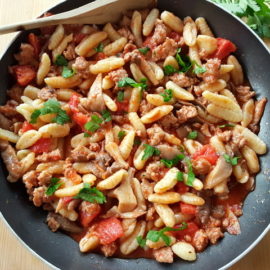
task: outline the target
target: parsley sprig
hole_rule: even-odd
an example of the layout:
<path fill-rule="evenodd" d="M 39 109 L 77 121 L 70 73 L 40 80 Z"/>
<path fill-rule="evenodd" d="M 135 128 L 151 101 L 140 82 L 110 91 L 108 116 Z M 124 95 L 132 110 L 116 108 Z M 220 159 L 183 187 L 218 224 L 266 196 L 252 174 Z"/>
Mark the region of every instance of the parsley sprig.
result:
<path fill-rule="evenodd" d="M 168 76 L 169 75 L 171 75 L 177 72 L 178 72 L 178 70 L 172 66 L 171 65 L 167 65 L 163 67 L 164 73 L 164 74 Z"/>
<path fill-rule="evenodd" d="M 188 178 L 187 176 L 187 182 L 185 184 L 191 187 L 193 186 L 193 183 L 195 179 L 195 174 L 194 174 L 191 160 L 187 157 L 184 160 L 184 161 L 186 164 L 188 170 L 187 174 Z"/>
<path fill-rule="evenodd" d="M 164 102 L 168 102 L 172 99 L 173 95 L 173 93 L 172 89 L 166 89 L 165 88 L 164 93 L 159 94 L 163 97 Z"/>
<path fill-rule="evenodd" d="M 188 71 L 192 68 L 192 62 L 189 57 L 189 56 L 181 54 L 181 48 L 178 48 L 175 57 L 179 65 L 180 69 L 180 71 L 184 73 Z"/>
<path fill-rule="evenodd" d="M 185 158 L 185 155 L 183 154 L 178 154 L 180 155 L 176 155 L 173 159 L 163 159 L 159 160 L 168 168 L 171 168 L 176 165 Z"/>
<path fill-rule="evenodd" d="M 124 130 L 122 130 L 118 132 L 118 137 L 120 141 L 125 137 L 126 133 Z"/>
<path fill-rule="evenodd" d="M 151 157 L 155 155 L 160 155 L 160 151 L 156 148 L 148 144 L 144 144 L 145 147 L 143 157 L 142 155 L 142 160 L 146 160 Z"/>
<path fill-rule="evenodd" d="M 47 189 L 45 193 L 48 196 L 52 196 L 57 189 L 59 189 L 59 188 L 63 183 L 60 182 L 59 184 L 60 179 L 55 177 L 54 177 L 50 179 L 50 184 Z"/>
<path fill-rule="evenodd" d="M 99 43 L 99 44 L 95 49 L 96 52 L 103 52 L 104 46 L 104 44 L 103 43 Z"/>
<path fill-rule="evenodd" d="M 142 47 L 144 48 L 139 48 L 138 51 L 143 54 L 146 55 L 147 53 L 150 49 L 149 47 Z"/>
<path fill-rule="evenodd" d="M 223 156 L 226 162 L 232 165 L 233 166 L 237 165 L 238 163 L 238 159 L 239 161 L 240 157 L 231 157 L 230 155 L 226 154 L 223 155 Z"/>
<path fill-rule="evenodd" d="M 74 198 L 77 199 L 79 199 L 93 203 L 95 203 L 102 204 L 106 202 L 106 198 L 104 194 L 95 187 L 91 188 L 89 183 L 84 183 L 84 186 Z"/>
<path fill-rule="evenodd" d="M 193 131 L 189 132 L 189 134 L 187 136 L 188 139 L 192 139 L 193 140 L 197 138 L 198 134 L 198 132 L 196 131 Z"/>
<path fill-rule="evenodd" d="M 128 86 L 130 86 L 134 88 L 138 88 L 139 87 L 144 90 L 148 88 L 146 81 L 147 83 L 147 79 L 145 78 L 141 79 L 141 83 L 140 81 L 139 83 L 132 79 L 132 78 L 127 77 L 125 78 L 124 78 L 118 82 L 118 87 L 122 88 Z"/>
<path fill-rule="evenodd" d="M 70 122 L 70 118 L 66 112 L 65 110 L 61 109 L 61 105 L 60 104 L 57 100 L 51 99 L 49 99 L 49 100 L 45 102 L 43 107 L 34 111 L 31 116 L 31 120 L 30 123 L 32 124 L 36 123 L 39 116 L 43 115 L 52 114 L 56 114 L 56 117 L 52 119 L 52 122 L 55 123 L 62 125 L 68 122 Z"/>

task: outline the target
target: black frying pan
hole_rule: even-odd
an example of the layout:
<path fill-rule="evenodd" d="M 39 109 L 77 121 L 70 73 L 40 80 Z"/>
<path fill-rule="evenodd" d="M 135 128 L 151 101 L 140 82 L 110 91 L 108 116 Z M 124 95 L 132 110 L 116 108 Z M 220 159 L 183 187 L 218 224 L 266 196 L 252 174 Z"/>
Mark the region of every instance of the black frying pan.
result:
<path fill-rule="evenodd" d="M 6 181 L 7 174 L 2 161 L 0 168 L 0 209 L 7 222 L 16 234 L 35 252 L 52 264 L 64 270 L 80 269 L 105 270 L 118 270 L 122 269 L 137 270 L 160 269 L 179 270 L 205 270 L 224 269 L 230 266 L 253 248 L 269 229 L 270 217 L 270 181 L 267 174 L 270 162 L 270 155 L 266 154 L 261 159 L 262 172 L 256 177 L 256 188 L 254 192 L 250 193 L 245 201 L 244 213 L 240 220 L 242 232 L 239 236 L 232 236 L 226 233 L 225 238 L 217 244 L 209 247 L 203 253 L 199 253 L 197 261 L 190 263 L 178 260 L 171 265 L 159 264 L 153 260 L 143 259 L 126 260 L 113 258 L 108 259 L 100 255 L 92 254 L 80 254 L 77 243 L 67 236 L 61 233 L 52 233 L 44 222 L 47 213 L 35 207 L 29 201 L 22 183 L 11 184 Z M 201 16 L 206 18 L 217 36 L 231 39 L 238 47 L 237 56 L 242 64 L 253 88 L 259 97 L 266 96 L 270 101 L 270 76 L 269 72 L 270 56 L 269 52 L 260 39 L 239 20 L 215 5 L 204 0 L 158 0 L 158 8 L 162 10 L 166 9 L 181 17 L 189 15 L 195 18 Z M 6 97 L 6 90 L 11 86 L 7 66 L 13 64 L 13 53 L 18 50 L 20 44 L 24 39 L 27 33 L 22 33 L 12 43 L 3 56 L 0 63 L 0 92 L 0 103 L 4 104 Z M 268 104 L 261 123 L 260 137 L 268 144 L 269 140 L 270 104 Z M 53 13 L 62 12 L 90 2 L 89 0 L 69 0 L 51 9 Z"/>

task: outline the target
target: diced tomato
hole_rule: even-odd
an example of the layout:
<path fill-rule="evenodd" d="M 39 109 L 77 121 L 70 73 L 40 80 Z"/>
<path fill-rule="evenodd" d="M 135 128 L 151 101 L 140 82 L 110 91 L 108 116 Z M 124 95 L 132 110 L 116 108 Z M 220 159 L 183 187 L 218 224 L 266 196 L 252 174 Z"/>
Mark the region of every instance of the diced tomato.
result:
<path fill-rule="evenodd" d="M 212 146 L 208 144 L 209 145 L 204 145 L 202 148 L 197 151 L 192 155 L 192 159 L 197 160 L 201 158 L 203 158 L 207 160 L 211 165 L 215 165 L 217 161 L 219 156 L 218 155 L 215 150 Z"/>
<path fill-rule="evenodd" d="M 113 217 L 102 220 L 98 223 L 95 232 L 94 232 L 100 240 L 100 242 L 102 245 L 106 245 L 111 243 L 118 239 L 118 238 L 122 237 L 124 233 L 120 220 L 114 217 Z"/>
<path fill-rule="evenodd" d="M 67 204 L 73 200 L 74 200 L 74 198 L 70 196 L 65 197 L 61 198 L 63 203 L 66 204 Z"/>
<path fill-rule="evenodd" d="M 78 113 L 74 113 L 72 116 L 72 119 L 83 129 L 84 129 L 84 125 L 89 121 L 89 117 L 86 115 L 80 112 L 76 112 Z"/>
<path fill-rule="evenodd" d="M 87 35 L 87 34 L 82 33 L 78 33 L 74 35 L 74 37 L 73 41 L 77 44 L 81 42 Z"/>
<path fill-rule="evenodd" d="M 85 204 L 84 206 L 80 208 L 80 223 L 81 223 L 83 227 L 88 227 L 90 224 L 94 219 L 101 211 L 101 208 L 99 204 L 96 204 L 85 201 L 84 204 Z"/>
<path fill-rule="evenodd" d="M 236 51 L 237 47 L 236 48 L 235 44 L 228 40 L 223 38 L 217 38 L 217 49 L 213 54 L 211 57 L 212 58 L 219 58 L 221 60 L 227 57 L 231 53 Z"/>
<path fill-rule="evenodd" d="M 152 35 L 148 36 L 145 40 L 143 44 L 145 48 L 146 47 L 147 47 L 151 49 L 152 51 L 157 45 L 153 42 L 152 37 Z"/>
<path fill-rule="evenodd" d="M 128 112 L 129 102 L 128 100 L 123 100 L 122 102 L 116 101 L 117 107 L 117 112 Z"/>
<path fill-rule="evenodd" d="M 182 36 L 178 33 L 174 31 L 170 32 L 168 36 L 173 39 L 177 42 L 179 42 L 181 37 Z"/>
<path fill-rule="evenodd" d="M 51 151 L 51 148 L 52 142 L 50 138 L 42 138 L 38 140 L 35 144 L 30 147 L 30 150 L 35 153 L 38 154 Z"/>
<path fill-rule="evenodd" d="M 72 94 L 72 95 L 69 101 L 69 106 L 71 110 L 73 113 L 78 112 L 79 99 L 79 95 L 75 94 Z"/>
<path fill-rule="evenodd" d="M 98 52 L 95 56 L 95 60 L 98 61 L 106 58 L 106 57 L 105 53 L 101 52 Z"/>
<path fill-rule="evenodd" d="M 178 182 L 180 183 L 177 183 L 176 188 L 177 192 L 181 194 L 185 193 L 189 191 L 189 187 L 182 182 Z"/>
<path fill-rule="evenodd" d="M 196 231 L 200 230 L 199 229 L 198 225 L 195 222 L 191 221 L 189 222 L 187 222 L 187 228 L 183 230 L 179 231 L 172 232 L 173 235 L 179 240 L 183 240 L 184 238 L 184 236 L 189 235 L 187 236 L 193 237 L 195 235 Z M 178 228 L 182 225 L 177 225 L 173 228 Z"/>
<path fill-rule="evenodd" d="M 197 210 L 197 207 L 193 205 L 184 203 L 182 202 L 180 202 L 180 209 L 181 213 L 186 214 L 195 215 Z"/>
<path fill-rule="evenodd" d="M 32 66 L 26 65 L 22 65 L 24 66 L 13 66 L 13 70 L 15 74 L 16 78 L 17 81 L 19 85 L 24 86 L 28 85 L 36 76 L 36 72 L 34 68 Z"/>
<path fill-rule="evenodd" d="M 33 46 L 35 55 L 37 58 L 39 55 L 41 46 L 40 45 L 40 41 L 38 37 L 33 33 L 30 33 L 28 36 L 28 40 L 31 45 Z"/>
<path fill-rule="evenodd" d="M 36 128 L 31 124 L 29 122 L 25 121 L 23 124 L 22 128 L 21 129 L 22 134 L 23 133 L 29 130 L 32 130 Z"/>

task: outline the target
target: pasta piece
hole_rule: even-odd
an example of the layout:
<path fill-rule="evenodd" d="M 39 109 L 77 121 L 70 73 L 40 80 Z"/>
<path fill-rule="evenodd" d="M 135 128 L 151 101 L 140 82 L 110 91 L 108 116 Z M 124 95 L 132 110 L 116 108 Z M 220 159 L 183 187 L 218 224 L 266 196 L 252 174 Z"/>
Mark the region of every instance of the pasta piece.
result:
<path fill-rule="evenodd" d="M 19 113 L 29 122 L 31 121 L 31 117 L 32 113 L 34 110 L 34 109 L 31 105 L 23 103 L 16 107 L 16 111 Z"/>
<path fill-rule="evenodd" d="M 104 47 L 103 52 L 106 54 L 104 55 L 110 56 L 115 55 L 123 50 L 127 42 L 127 38 L 123 37 L 122 37 L 118 39 Z"/>
<path fill-rule="evenodd" d="M 109 72 L 113 70 L 117 69 L 121 67 L 125 64 L 124 59 L 119 57 L 110 57 L 99 61 L 95 64 L 94 65 L 90 65 L 90 72 L 94 74 L 104 73 Z"/>
<path fill-rule="evenodd" d="M 149 195 L 148 199 L 150 202 L 164 204 L 171 204 L 176 203 L 180 201 L 181 201 L 181 197 L 179 193 L 173 192 L 164 192 L 166 193 L 158 194 L 157 193 L 151 194 Z"/>
<path fill-rule="evenodd" d="M 18 152 L 16 154 L 18 159 L 21 160 L 26 157 L 30 152 L 31 154 L 31 151 L 27 149 L 23 149 L 23 150 L 16 151 Z"/>
<path fill-rule="evenodd" d="M 196 44 L 194 45 L 189 47 L 189 56 L 191 60 L 192 61 L 193 61 L 199 65 L 201 66 L 202 64 L 200 58 L 198 46 Z"/>
<path fill-rule="evenodd" d="M 127 177 L 127 171 L 122 169 L 121 169 L 109 177 L 103 180 L 97 184 L 97 188 L 101 190 L 107 190 L 115 188 L 118 184 L 122 181 L 123 177 Z"/>
<path fill-rule="evenodd" d="M 242 166 L 241 164 L 236 164 L 238 165 L 233 166 L 233 173 L 237 181 L 242 184 L 247 183 L 249 179 L 249 174 L 247 170 L 246 166 Z"/>
<path fill-rule="evenodd" d="M 39 131 L 33 130 L 28 130 L 21 135 L 16 144 L 16 148 L 20 150 L 28 148 L 34 144 L 40 139 L 42 135 Z"/>
<path fill-rule="evenodd" d="M 95 48 L 101 42 L 107 38 L 108 34 L 105 32 L 100 31 L 102 32 L 97 32 L 92 34 L 84 39 L 76 46 L 75 51 L 78 55 L 82 56 L 86 56 L 87 54 L 90 50 Z"/>
<path fill-rule="evenodd" d="M 141 80 L 145 78 L 144 74 L 141 71 L 137 64 L 133 63 L 131 63 L 130 66 L 130 70 L 132 74 L 133 78 L 134 76 L 135 81 L 140 82 L 141 82 Z"/>
<path fill-rule="evenodd" d="M 137 112 L 139 108 L 141 100 L 142 91 L 141 88 L 133 88 L 129 102 L 128 112 Z"/>
<path fill-rule="evenodd" d="M 236 98 L 233 93 L 229 90 L 227 89 L 222 89 L 224 90 L 220 91 L 220 94 L 225 96 L 229 98 L 236 103 L 238 103 L 238 102 Z"/>
<path fill-rule="evenodd" d="M 106 151 L 113 157 L 115 161 L 119 162 L 124 168 L 128 168 L 129 166 L 124 160 L 120 152 L 119 148 L 117 144 L 113 142 L 111 142 L 105 145 L 105 147 Z"/>
<path fill-rule="evenodd" d="M 164 138 L 166 142 L 170 143 L 171 144 L 180 146 L 181 144 L 181 140 L 179 139 L 175 136 L 173 134 L 165 133 L 165 138 Z"/>
<path fill-rule="evenodd" d="M 175 220 L 174 213 L 171 208 L 167 205 L 163 204 L 154 203 L 154 206 L 156 211 L 166 226 L 170 227 L 174 227 L 175 223 Z"/>
<path fill-rule="evenodd" d="M 195 178 L 192 183 L 192 187 L 196 190 L 199 191 L 203 189 L 204 185 L 202 181 L 197 178 Z M 184 182 L 187 186 L 188 182 L 188 175 L 186 174 L 184 174 Z"/>
<path fill-rule="evenodd" d="M 63 188 L 61 188 L 55 191 L 54 195 L 57 197 L 61 198 L 66 197 L 71 197 L 76 196 L 79 192 L 84 186 L 84 183 L 81 183 L 76 185 Z"/>
<path fill-rule="evenodd" d="M 114 87 L 115 84 L 114 81 L 112 81 L 108 75 L 104 77 L 102 81 L 102 89 L 107 90 L 113 87 Z"/>
<path fill-rule="evenodd" d="M 141 119 L 142 123 L 147 124 L 152 123 L 157 121 L 163 117 L 168 114 L 173 110 L 173 106 L 171 105 L 163 105 L 158 107 L 157 107 L 153 109 L 149 112 L 142 116 Z"/>
<path fill-rule="evenodd" d="M 232 65 L 234 66 L 233 70 L 230 72 L 232 79 L 233 83 L 237 86 L 243 84 L 244 78 L 243 70 L 240 64 L 234 55 L 230 55 L 227 60 L 227 64 Z"/>
<path fill-rule="evenodd" d="M 36 171 L 39 172 L 45 171 L 45 169 L 48 174 L 63 174 L 64 170 L 65 161 L 58 161 L 54 162 L 51 162 L 41 163 L 36 167 Z"/>
<path fill-rule="evenodd" d="M 197 111 L 200 118 L 201 118 L 205 121 L 209 123 L 216 124 L 222 121 L 221 120 L 220 118 L 217 118 L 209 114 L 199 106 L 196 106 Z"/>
<path fill-rule="evenodd" d="M 146 99 L 149 103 L 155 106 L 160 106 L 170 104 L 176 103 L 175 102 L 174 98 L 171 98 L 171 100 L 167 102 L 165 102 L 163 97 L 161 95 L 157 94 L 147 94 Z"/>
<path fill-rule="evenodd" d="M 142 45 L 142 19 L 141 15 L 138 11 L 134 11 L 132 17 L 130 27 L 133 34 L 135 38 L 135 42 L 137 46 L 141 47 Z"/>
<path fill-rule="evenodd" d="M 175 58 L 176 57 L 171 56 L 167 56 L 165 60 L 164 59 L 163 67 L 167 66 L 171 66 L 177 70 L 179 69 L 179 67 L 178 63 Z"/>
<path fill-rule="evenodd" d="M 181 100 L 186 100 L 191 101 L 189 100 L 194 100 L 194 96 L 189 92 L 184 89 L 173 82 L 172 81 L 168 81 L 166 84 L 166 88 L 169 89 L 171 89 L 173 91 L 173 95 L 176 99 Z"/>
<path fill-rule="evenodd" d="M 136 218 L 133 218 L 129 219 L 123 219 L 122 221 L 122 225 L 124 233 L 124 234 L 120 239 L 121 243 L 123 243 L 134 231 L 136 227 L 137 223 L 137 222 Z"/>
<path fill-rule="evenodd" d="M 152 83 L 154 85 L 158 85 L 159 83 L 153 70 L 151 66 L 148 61 L 144 60 L 146 59 L 141 59 L 140 64 L 140 68 L 141 70 L 147 77 Z"/>
<path fill-rule="evenodd" d="M 200 17 L 198 17 L 195 21 L 197 27 L 199 31 L 202 35 L 206 35 L 209 36 L 214 37 L 214 36 L 212 32 L 205 19 L 206 18 Z"/>
<path fill-rule="evenodd" d="M 220 75 L 226 74 L 230 72 L 234 69 L 234 65 L 230 64 L 222 64 L 221 66 L 220 64 L 220 69 L 219 71 Z"/>
<path fill-rule="evenodd" d="M 243 114 L 243 120 L 241 121 L 241 125 L 244 127 L 246 127 L 252 122 L 255 108 L 254 100 L 252 99 L 250 99 L 244 104 L 242 108 Z"/>
<path fill-rule="evenodd" d="M 68 102 L 70 99 L 72 95 L 76 93 L 75 91 L 71 89 L 66 89 L 62 88 L 57 90 L 56 91 L 57 99 L 61 101 Z"/>
<path fill-rule="evenodd" d="M 163 11 L 160 16 L 162 21 L 174 31 L 178 33 L 182 33 L 183 31 L 183 23 L 181 19 L 173 14 L 173 13 L 167 11 Z"/>
<path fill-rule="evenodd" d="M 189 261 L 195 261 L 196 259 L 196 253 L 194 247 L 190 244 L 186 242 L 180 241 L 172 245 L 172 251 L 179 257 L 184 260 Z"/>
<path fill-rule="evenodd" d="M 211 146 L 213 146 L 217 153 L 222 156 L 225 152 L 226 154 L 226 150 L 225 147 L 223 143 L 218 137 L 216 134 L 215 136 L 214 136 L 210 138 L 210 142 Z"/>
<path fill-rule="evenodd" d="M 47 53 L 43 53 L 41 57 L 41 61 L 37 72 L 37 83 L 38 85 L 42 84 L 44 79 L 48 73 L 50 69 L 51 62 L 50 58 Z"/>
<path fill-rule="evenodd" d="M 49 50 L 52 50 L 56 48 L 60 43 L 64 37 L 64 30 L 65 32 L 63 25 L 59 24 L 54 32 L 51 36 L 49 40 L 48 47 Z"/>
<path fill-rule="evenodd" d="M 198 35 L 197 38 L 197 44 L 199 48 L 200 51 L 206 53 L 208 55 L 210 55 L 216 51 L 217 47 L 217 39 L 213 37 L 206 35 Z M 224 71 L 224 68 L 223 69 Z"/>
<path fill-rule="evenodd" d="M 186 45 L 190 46 L 194 46 L 196 44 L 197 32 L 197 28 L 195 23 L 192 19 L 191 17 L 186 17 L 184 21 L 183 34 L 184 41 Z"/>
<path fill-rule="evenodd" d="M 81 252 L 88 252 L 93 250 L 99 246 L 100 242 L 99 238 L 96 236 L 88 233 L 80 240 L 79 245 L 79 247 Z"/>
<path fill-rule="evenodd" d="M 113 99 L 109 96 L 105 94 L 103 94 L 103 97 L 106 107 L 110 110 L 114 112 L 117 111 L 118 107 L 117 109 L 117 105 Z"/>
<path fill-rule="evenodd" d="M 248 168 L 251 173 L 258 173 L 260 169 L 259 161 L 257 156 L 254 150 L 253 150 L 249 147 L 248 146 L 244 146 L 241 150 L 241 152 L 247 163 Z"/>
<path fill-rule="evenodd" d="M 71 34 L 67 36 L 63 38 L 63 39 L 60 43 L 52 52 L 52 57 L 54 61 L 55 61 L 58 55 L 61 55 L 66 48 L 69 42 L 70 43 L 73 39 L 73 34 Z"/>
<path fill-rule="evenodd" d="M 136 112 L 130 112 L 128 115 L 129 120 L 132 125 L 134 128 L 138 136 L 145 137 L 146 135 L 146 129 L 144 125 Z"/>
<path fill-rule="evenodd" d="M 27 85 L 24 90 L 23 95 L 29 97 L 30 99 L 34 99 L 33 100 L 38 98 L 38 93 L 40 90 L 40 89 L 35 87 L 31 85 Z"/>
<path fill-rule="evenodd" d="M 185 147 L 185 148 L 190 155 L 194 154 L 197 151 L 202 148 L 202 144 L 195 140 L 188 139 L 184 141 L 183 144 Z"/>
<path fill-rule="evenodd" d="M 242 119 L 242 111 L 236 112 L 230 109 L 227 109 L 223 107 L 218 106 L 214 104 L 211 104 L 207 106 L 207 112 L 214 116 L 225 120 L 230 122 L 234 122 L 236 123 L 241 121 Z"/>
<path fill-rule="evenodd" d="M 187 204 L 195 205 L 196 206 L 200 206 L 205 204 L 205 200 L 202 198 L 192 193 L 189 192 L 185 192 L 187 193 L 181 194 L 181 201 Z"/>
<path fill-rule="evenodd" d="M 85 146 L 89 144 L 90 144 L 89 138 L 88 137 L 84 137 L 84 133 L 79 133 L 81 134 L 78 134 L 72 137 L 71 142 L 70 141 L 72 148 L 75 148 L 79 146 Z"/>
<path fill-rule="evenodd" d="M 146 241 L 146 246 L 152 249 L 157 249 L 167 246 L 167 245 L 162 238 L 158 238 L 160 239 L 156 242 L 154 242 L 148 239 Z M 176 242 L 176 238 L 174 236 L 168 235 L 169 239 L 170 245 L 172 245 Z M 164 226 L 164 223 L 163 224 Z"/>
<path fill-rule="evenodd" d="M 143 143 L 138 147 L 138 148 L 135 153 L 134 156 L 133 161 L 134 167 L 138 170 L 139 170 L 143 169 L 148 159 L 147 158 L 143 160 L 142 158 L 144 154 L 144 151 L 145 147 Z"/>
<path fill-rule="evenodd" d="M 155 74 L 156 79 L 159 81 L 161 81 L 164 77 L 164 73 L 161 67 L 154 62 L 150 61 L 147 62 L 150 64 L 150 65 Z"/>
<path fill-rule="evenodd" d="M 75 74 L 74 76 L 67 78 L 61 77 L 63 76 L 48 77 L 44 79 L 45 83 L 49 86 L 53 88 L 72 88 L 79 85 L 81 83 L 81 79 L 80 79 L 79 75 Z"/>
<path fill-rule="evenodd" d="M 83 183 L 87 183 L 91 185 L 91 186 L 94 185 L 94 184 L 96 180 L 97 179 L 95 175 L 88 173 L 90 174 L 84 174 L 82 177 L 82 179 Z"/>
<path fill-rule="evenodd" d="M 154 27 L 157 17 L 158 19 L 159 14 L 159 10 L 155 8 L 151 10 L 145 20 L 143 24 L 143 29 L 142 31 L 144 36 L 149 36 L 152 31 Z"/>
<path fill-rule="evenodd" d="M 128 159 L 133 148 L 134 141 L 135 137 L 135 132 L 133 131 L 129 131 L 125 137 L 123 139 L 120 145 L 119 144 L 119 149 L 122 156 L 124 160 L 126 160 Z"/>
<path fill-rule="evenodd" d="M 13 143 L 17 143 L 18 139 L 19 141 L 19 136 L 17 135 L 13 132 L 0 128 L 0 139 L 3 140 L 8 141 Z"/>
<path fill-rule="evenodd" d="M 227 84 L 226 81 L 222 80 L 223 79 L 218 79 L 216 82 L 212 83 L 204 83 L 200 84 L 200 87 L 203 91 L 218 92 L 222 90 L 226 87 Z"/>
<path fill-rule="evenodd" d="M 228 194 L 229 193 L 229 189 L 227 184 L 228 180 L 227 178 L 226 180 L 225 180 L 219 184 L 214 187 L 214 194 L 218 195 L 219 196 L 224 196 Z"/>
<path fill-rule="evenodd" d="M 111 23 L 108 23 L 104 26 L 103 31 L 105 31 L 106 32 L 110 40 L 114 41 L 121 38 L 121 36 L 113 27 Z"/>
<path fill-rule="evenodd" d="M 165 175 L 154 187 L 154 191 L 157 193 L 163 193 L 173 188 L 177 183 L 177 173 L 180 171 L 175 167 L 174 167 L 170 169 Z"/>
<path fill-rule="evenodd" d="M 40 133 L 42 137 L 47 138 L 51 137 L 58 138 L 64 137 L 68 135 L 70 131 L 70 127 L 68 124 L 60 125 L 55 123 L 51 123 L 46 125 L 45 125 L 40 128 L 39 129 L 39 133 Z"/>

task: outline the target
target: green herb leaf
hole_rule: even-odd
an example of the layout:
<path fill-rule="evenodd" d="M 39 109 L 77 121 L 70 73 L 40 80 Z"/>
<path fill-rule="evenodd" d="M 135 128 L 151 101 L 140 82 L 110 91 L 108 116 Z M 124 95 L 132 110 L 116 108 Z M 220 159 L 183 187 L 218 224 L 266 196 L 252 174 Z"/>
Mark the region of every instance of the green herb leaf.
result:
<path fill-rule="evenodd" d="M 137 242 L 139 245 L 139 246 L 143 248 L 144 246 L 145 248 L 146 243 L 146 239 L 142 239 L 144 238 L 141 236 L 137 236 L 139 237 L 136 237 Z"/>
<path fill-rule="evenodd" d="M 192 66 L 192 63 L 189 57 L 185 55 L 180 55 L 181 49 L 182 48 L 178 48 L 177 52 L 175 57 L 178 63 L 181 68 L 180 71 L 184 73 L 190 70 Z"/>
<path fill-rule="evenodd" d="M 36 123 L 39 116 L 43 115 L 52 114 L 56 114 L 56 117 L 52 119 L 52 122 L 55 123 L 62 125 L 68 122 L 70 122 L 70 118 L 66 112 L 67 111 L 62 110 L 61 107 L 60 103 L 56 100 L 52 99 L 48 99 L 50 100 L 46 101 L 41 109 L 38 109 L 33 112 L 31 116 L 31 120 L 30 123 L 32 124 Z"/>
<path fill-rule="evenodd" d="M 166 65 L 165 67 L 164 65 L 163 71 L 164 69 L 164 74 L 168 76 L 169 75 L 171 75 L 177 72 L 178 72 L 178 70 L 174 68 L 174 67 L 170 65 Z"/>
<path fill-rule="evenodd" d="M 64 65 L 62 72 L 62 77 L 67 78 L 68 78 L 72 77 L 75 73 L 75 71 L 74 70 L 69 68 L 65 66 Z"/>
<path fill-rule="evenodd" d="M 137 137 L 135 137 L 134 142 L 134 146 L 139 146 L 141 144 L 141 140 Z"/>
<path fill-rule="evenodd" d="M 60 179 L 55 177 L 54 177 L 50 179 L 50 183 L 51 182 L 47 189 L 45 193 L 48 196 L 52 196 L 57 189 L 59 189 L 59 187 L 64 183 L 59 183 Z"/>
<path fill-rule="evenodd" d="M 100 128 L 100 124 L 103 122 L 101 118 L 100 117 L 96 115 L 92 115 L 91 117 L 91 121 L 88 122 L 84 125 L 85 129 L 91 132 L 94 132 Z"/>
<path fill-rule="evenodd" d="M 238 159 L 239 161 L 240 157 L 231 157 L 230 155 L 226 154 L 223 155 L 223 156 L 226 162 L 232 165 L 233 166 L 237 165 L 238 163 Z"/>
<path fill-rule="evenodd" d="M 168 102 L 172 99 L 173 95 L 173 91 L 170 89 L 166 89 L 165 88 L 164 93 L 159 94 L 163 97 L 164 102 Z"/>
<path fill-rule="evenodd" d="M 160 161 L 168 168 L 170 168 L 178 164 L 178 162 L 184 159 L 185 157 L 185 155 L 181 154 L 178 155 L 174 157 L 174 158 L 170 160 L 168 159 L 161 159 Z"/>
<path fill-rule="evenodd" d="M 84 133 L 84 137 L 91 137 L 91 135 L 89 133 L 85 132 Z"/>
<path fill-rule="evenodd" d="M 146 144 L 144 144 L 145 147 L 143 157 L 142 155 L 142 160 L 146 160 L 152 156 L 155 155 L 159 155 L 160 153 L 160 151 L 156 148 L 150 145 Z"/>
<path fill-rule="evenodd" d="M 117 94 L 117 101 L 122 102 L 124 99 L 124 91 L 119 91 Z"/>
<path fill-rule="evenodd" d="M 120 141 L 125 137 L 126 133 L 125 131 L 119 131 L 118 136 L 118 137 Z"/>
<path fill-rule="evenodd" d="M 142 47 L 144 48 L 139 48 L 138 51 L 145 55 L 147 54 L 147 52 L 151 49 L 148 47 Z"/>
<path fill-rule="evenodd" d="M 110 111 L 106 110 L 104 110 L 100 113 L 102 114 L 102 118 L 103 118 L 105 122 L 108 122 L 112 120 L 111 114 Z"/>
<path fill-rule="evenodd" d="M 187 156 L 185 159 L 185 162 L 188 168 L 188 172 L 187 173 L 188 176 L 186 184 L 187 185 L 191 187 L 193 186 L 193 183 L 195 179 L 195 175 L 193 171 L 192 164 L 189 158 Z"/>
<path fill-rule="evenodd" d="M 79 199 L 93 203 L 95 203 L 102 204 L 106 202 L 106 198 L 104 194 L 95 187 L 91 188 L 90 185 L 91 184 L 85 183 L 84 186 L 74 198 L 77 199 Z"/>
<path fill-rule="evenodd" d="M 195 61 L 196 68 L 195 66 L 195 69 L 193 71 L 196 75 L 201 74 L 206 72 L 208 70 L 203 66 L 198 65 Z"/>
<path fill-rule="evenodd" d="M 103 52 L 104 47 L 103 43 L 100 43 L 95 49 L 96 52 Z"/>
<path fill-rule="evenodd" d="M 178 182 L 183 182 L 184 180 L 184 176 L 183 172 L 179 171 L 178 173 L 177 171 L 177 177 L 176 178 Z"/>
<path fill-rule="evenodd" d="M 187 137 L 188 139 L 192 139 L 193 140 L 197 138 L 198 134 L 198 132 L 196 131 L 193 131 L 189 132 L 189 133 Z"/>
<path fill-rule="evenodd" d="M 227 124 L 220 125 L 217 127 L 222 128 L 231 127 L 235 127 L 235 124 L 231 124 L 227 123 Z"/>
<path fill-rule="evenodd" d="M 138 83 L 132 79 L 128 77 L 124 78 L 118 82 L 118 87 L 123 88 L 123 87 L 130 86 L 136 88 L 140 87 L 142 89 L 147 89 L 148 85 L 147 87 L 146 81 L 147 82 L 146 78 L 141 79 L 141 81 L 142 82 Z"/>
<path fill-rule="evenodd" d="M 54 63 L 55 65 L 60 66 L 67 66 L 68 64 L 68 60 L 62 55 L 58 55 L 56 58 L 55 62 Z"/>

